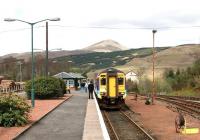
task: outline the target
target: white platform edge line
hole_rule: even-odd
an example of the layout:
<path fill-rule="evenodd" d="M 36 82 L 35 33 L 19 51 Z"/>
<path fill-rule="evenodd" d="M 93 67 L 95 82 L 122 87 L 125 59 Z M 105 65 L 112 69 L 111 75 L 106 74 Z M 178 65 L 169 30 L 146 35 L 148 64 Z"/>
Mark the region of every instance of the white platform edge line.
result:
<path fill-rule="evenodd" d="M 105 140 L 110 140 L 110 138 L 105 124 L 101 113 L 100 110 L 99 106 L 97 102 L 96 97 L 93 92 L 93 95 L 95 102 L 98 115 L 100 123 L 100 124 L 102 131 L 104 139 Z"/>

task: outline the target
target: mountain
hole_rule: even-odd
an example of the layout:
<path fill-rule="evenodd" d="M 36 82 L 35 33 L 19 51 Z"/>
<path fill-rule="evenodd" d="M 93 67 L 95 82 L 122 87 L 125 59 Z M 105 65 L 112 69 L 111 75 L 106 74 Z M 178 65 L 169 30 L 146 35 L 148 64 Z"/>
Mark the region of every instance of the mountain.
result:
<path fill-rule="evenodd" d="M 66 62 L 70 62 L 69 61 L 73 62 L 73 66 L 75 70 L 80 69 L 85 73 L 89 72 L 90 71 L 95 71 L 95 73 L 97 73 L 96 70 L 100 69 L 104 69 L 110 67 L 123 66 L 127 63 L 131 61 L 135 58 L 143 58 L 152 54 L 152 48 L 140 48 L 136 49 L 132 49 L 120 51 L 106 52 L 96 52 L 85 54 L 74 55 L 58 57 L 50 61 Z M 156 47 L 157 51 L 162 51 L 167 49 L 170 47 Z"/>
<path fill-rule="evenodd" d="M 128 49 L 124 46 L 115 41 L 111 40 L 104 40 L 102 41 L 101 41 L 85 48 L 82 50 L 89 50 L 95 52 L 108 52 L 119 51 L 126 50 Z"/>
<path fill-rule="evenodd" d="M 131 70 L 135 72 L 139 75 L 146 76 L 152 79 L 152 48 L 143 48 L 124 50 L 123 51 L 124 47 L 112 47 L 116 49 L 110 49 L 111 47 L 107 47 L 111 52 L 106 51 L 102 52 L 92 52 L 104 47 L 110 43 L 106 43 L 114 41 L 104 41 L 106 40 L 100 42 L 81 50 L 67 51 L 55 51 L 49 52 L 49 70 L 51 73 L 55 73 L 66 70 L 70 68 L 71 70 L 78 71 L 84 74 L 90 72 L 91 75 L 94 75 L 94 73 L 98 73 L 98 71 L 109 67 L 113 67 L 121 70 L 125 72 L 125 73 Z M 172 69 L 176 70 L 178 68 L 182 69 L 186 68 L 194 63 L 194 61 L 200 58 L 200 44 L 186 44 L 177 46 L 169 47 L 155 47 L 156 52 L 155 57 L 155 77 L 161 77 L 164 71 L 168 69 Z M 11 54 L 4 56 L 4 58 L 11 56 L 15 57 L 19 59 L 24 59 L 29 60 L 31 55 L 30 51 L 29 53 L 15 54 Z M 43 60 L 39 62 L 39 58 L 37 62 L 38 64 L 38 73 L 42 73 L 43 66 L 39 66 L 39 64 L 43 64 Z M 36 55 L 39 55 L 45 58 L 45 52 L 37 52 Z M 31 65 L 23 66 L 26 67 L 26 71 L 28 71 Z M 7 59 L 7 61 L 19 61 L 14 59 Z M 0 71 L 5 73 L 5 69 L 0 69 Z M 16 71 L 14 66 L 13 71 Z M 119 44 L 115 42 L 112 44 Z M 98 44 L 105 44 L 103 45 Z"/>
<path fill-rule="evenodd" d="M 126 50 L 126 48 L 118 43 L 114 41 L 110 40 L 106 40 L 99 42 L 83 49 L 71 51 L 53 51 L 49 52 L 49 61 L 53 62 L 54 60 L 58 62 L 63 62 L 62 66 L 65 62 L 72 62 L 73 67 L 72 69 L 86 73 L 92 70 L 94 74 L 98 72 L 95 70 L 104 69 L 110 67 L 114 67 L 119 69 L 125 72 L 132 70 L 138 73 L 142 73 L 152 79 L 152 48 L 146 48 L 132 49 Z M 178 68 L 182 69 L 192 65 L 192 63 L 200 57 L 200 44 L 186 44 L 177 46 L 169 47 L 159 47 L 155 48 L 157 53 L 155 55 L 155 76 L 160 77 L 166 69 L 172 69 L 176 70 Z M 22 59 L 29 60 L 31 55 L 30 51 L 29 53 L 11 54 L 1 57 L 5 58 L 10 56 L 15 57 L 18 59 Z M 45 52 L 37 52 L 36 55 L 42 55 L 45 59 Z M 98 52 L 101 50 L 102 52 Z"/>
<path fill-rule="evenodd" d="M 72 51 L 62 50 L 60 51 L 49 51 L 48 53 L 48 57 L 51 58 L 55 58 L 65 56 L 71 55 L 75 55 L 84 54 L 92 52 L 93 51 L 81 50 L 74 50 Z M 13 53 L 5 55 L 0 57 L 0 61 L 1 61 L 6 58 L 13 57 L 17 59 L 24 59 L 22 60 L 26 61 L 30 60 L 31 56 L 31 53 L 30 52 L 27 52 L 23 53 Z M 44 51 L 40 52 L 34 52 L 35 56 L 41 55 L 41 56 L 45 57 L 46 53 L 47 52 Z"/>
<path fill-rule="evenodd" d="M 65 50 L 57 51 L 49 51 L 49 58 L 53 58 L 65 56 L 72 55 L 84 54 L 88 53 L 97 52 L 109 52 L 125 50 L 128 49 L 117 42 L 112 40 L 103 40 L 103 41 L 96 43 L 90 46 L 83 49 L 79 49 L 70 51 Z M 0 62 L 3 59 L 10 57 L 13 57 L 17 59 L 24 59 L 26 61 L 30 60 L 31 54 L 30 52 L 26 52 L 24 53 L 13 53 L 5 55 L 0 57 Z M 45 57 L 45 51 L 41 51 L 43 52 L 35 52 L 35 55 L 41 55 Z"/>

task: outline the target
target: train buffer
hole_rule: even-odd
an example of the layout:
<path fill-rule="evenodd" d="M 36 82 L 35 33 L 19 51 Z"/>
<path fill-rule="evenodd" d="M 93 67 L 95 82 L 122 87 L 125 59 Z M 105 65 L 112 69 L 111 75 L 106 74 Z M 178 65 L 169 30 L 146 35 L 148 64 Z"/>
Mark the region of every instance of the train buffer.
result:
<path fill-rule="evenodd" d="M 195 134 L 199 133 L 199 128 L 186 128 L 186 127 L 180 131 L 180 133 L 185 134 Z"/>
<path fill-rule="evenodd" d="M 189 127 L 187 127 L 186 118 L 179 112 L 180 113 L 176 116 L 175 120 L 175 124 L 176 132 L 178 132 L 182 134 L 195 134 L 199 133 L 199 128 Z"/>
<path fill-rule="evenodd" d="M 195 134 L 199 133 L 199 128 L 197 128 L 187 127 L 187 124 L 185 119 L 185 127 L 182 129 L 180 131 L 181 134 Z"/>

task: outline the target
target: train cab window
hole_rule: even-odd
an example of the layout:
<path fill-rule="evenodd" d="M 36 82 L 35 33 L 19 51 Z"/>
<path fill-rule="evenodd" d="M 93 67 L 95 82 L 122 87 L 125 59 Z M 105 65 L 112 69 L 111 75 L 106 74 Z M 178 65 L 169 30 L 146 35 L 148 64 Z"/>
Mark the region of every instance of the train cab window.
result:
<path fill-rule="evenodd" d="M 106 78 L 102 78 L 101 81 L 101 85 L 106 85 Z"/>
<path fill-rule="evenodd" d="M 118 78 L 118 85 L 123 85 L 124 79 L 122 78 Z"/>

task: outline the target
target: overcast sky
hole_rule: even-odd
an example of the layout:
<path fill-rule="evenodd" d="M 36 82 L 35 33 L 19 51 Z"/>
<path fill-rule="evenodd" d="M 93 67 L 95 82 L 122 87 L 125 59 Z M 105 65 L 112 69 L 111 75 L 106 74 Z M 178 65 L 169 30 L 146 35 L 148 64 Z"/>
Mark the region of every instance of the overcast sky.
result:
<path fill-rule="evenodd" d="M 155 46 L 173 46 L 181 44 L 194 43 L 200 43 L 200 16 L 199 0 L 120 0 L 5 0 L 0 3 L 0 56 L 10 53 L 31 51 L 31 34 L 30 25 L 20 22 L 5 22 L 3 18 L 14 18 L 24 20 L 30 22 L 35 22 L 42 19 L 58 17 L 61 18 L 61 21 L 53 22 L 49 22 L 49 49 L 60 48 L 67 50 L 81 49 L 99 41 L 108 39 L 112 39 L 129 48 L 152 47 L 152 29 L 157 29 L 158 31 L 155 37 Z M 45 49 L 45 22 L 43 22 L 38 24 L 34 25 L 34 48 Z"/>

